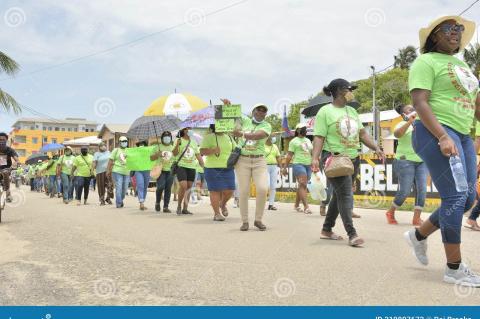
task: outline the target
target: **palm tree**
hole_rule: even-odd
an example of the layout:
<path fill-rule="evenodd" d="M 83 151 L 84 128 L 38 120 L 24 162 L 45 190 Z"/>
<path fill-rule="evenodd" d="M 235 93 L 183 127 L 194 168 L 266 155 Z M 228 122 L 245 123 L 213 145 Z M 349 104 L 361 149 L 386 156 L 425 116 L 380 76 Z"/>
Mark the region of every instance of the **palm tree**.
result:
<path fill-rule="evenodd" d="M 476 44 L 471 45 L 467 48 L 465 48 L 463 57 L 466 63 L 471 69 L 477 77 L 480 75 L 480 44 L 478 43 L 474 43 Z"/>
<path fill-rule="evenodd" d="M 394 56 L 394 66 L 395 68 L 408 69 L 417 57 L 416 47 L 410 45 L 404 48 L 400 49 L 399 50 L 398 55 Z"/>
<path fill-rule="evenodd" d="M 20 113 L 21 107 L 19 103 L 10 95 L 4 91 L 0 87 L 0 108 L 2 108 L 8 112 L 12 111 L 16 114 Z M 4 53 L 0 51 L 0 74 L 4 72 L 8 75 L 14 75 L 20 68 L 18 64 L 12 59 Z"/>

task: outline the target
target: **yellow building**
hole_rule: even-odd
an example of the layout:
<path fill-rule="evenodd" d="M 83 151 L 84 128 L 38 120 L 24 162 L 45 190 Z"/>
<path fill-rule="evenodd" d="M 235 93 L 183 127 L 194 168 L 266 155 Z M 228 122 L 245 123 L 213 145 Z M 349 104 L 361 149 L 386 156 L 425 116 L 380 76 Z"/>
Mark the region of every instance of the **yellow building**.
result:
<path fill-rule="evenodd" d="M 37 153 L 43 145 L 51 143 L 60 143 L 70 140 L 88 136 L 98 136 L 98 123 L 81 118 L 67 118 L 64 120 L 58 120 L 39 118 L 20 118 L 12 125 L 13 129 L 10 134 L 11 147 L 15 149 L 19 156 L 20 161 L 23 162 L 32 154 Z"/>

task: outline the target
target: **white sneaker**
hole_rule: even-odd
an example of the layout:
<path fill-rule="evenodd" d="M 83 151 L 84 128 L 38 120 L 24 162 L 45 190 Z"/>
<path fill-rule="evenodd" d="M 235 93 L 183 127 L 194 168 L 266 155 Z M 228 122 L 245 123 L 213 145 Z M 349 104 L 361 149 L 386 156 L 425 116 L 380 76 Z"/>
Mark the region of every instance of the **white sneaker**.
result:
<path fill-rule="evenodd" d="M 236 199 L 235 198 L 233 205 L 234 208 L 238 208 L 239 206 L 239 201 Z"/>
<path fill-rule="evenodd" d="M 415 228 L 404 233 L 404 237 L 407 242 L 413 249 L 413 253 L 419 263 L 423 265 L 428 265 L 427 248 L 427 239 L 420 241 L 418 241 L 415 235 Z"/>
<path fill-rule="evenodd" d="M 465 263 L 461 263 L 458 269 L 454 270 L 447 267 L 446 268 L 444 277 L 444 281 L 448 283 L 455 284 L 463 286 L 476 287 L 480 287 L 480 276 L 471 271 Z"/>

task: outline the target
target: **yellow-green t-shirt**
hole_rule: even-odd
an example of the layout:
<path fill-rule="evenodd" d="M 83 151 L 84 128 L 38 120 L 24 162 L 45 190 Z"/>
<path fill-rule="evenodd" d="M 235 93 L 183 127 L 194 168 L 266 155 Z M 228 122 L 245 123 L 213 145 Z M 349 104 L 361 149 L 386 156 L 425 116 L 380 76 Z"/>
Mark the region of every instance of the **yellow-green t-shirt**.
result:
<path fill-rule="evenodd" d="M 197 143 L 192 139 L 190 139 L 190 144 L 188 148 L 185 152 L 183 156 L 178 163 L 178 166 L 186 168 L 195 169 L 197 168 L 197 160 L 196 155 L 199 154 L 199 148 Z M 181 142 L 178 149 L 178 153 L 176 157 L 176 160 L 178 160 L 185 149 L 187 147 L 188 141 L 182 138 L 180 138 Z"/>
<path fill-rule="evenodd" d="M 268 165 L 277 165 L 277 161 L 276 158 L 281 155 L 280 154 L 279 150 L 276 144 L 269 145 L 265 144 L 265 156 L 267 164 Z"/>
<path fill-rule="evenodd" d="M 242 137 L 240 140 L 239 145 L 243 146 L 241 150 L 242 155 L 265 155 L 265 142 L 270 134 L 272 130 L 271 126 L 268 122 L 264 120 L 260 124 L 256 123 L 249 117 L 243 116 L 242 119 L 242 131 L 246 133 L 250 133 L 260 131 L 264 131 L 268 136 L 264 138 L 259 140 L 247 140 L 245 141 Z"/>
<path fill-rule="evenodd" d="M 62 155 L 59 159 L 57 163 L 57 165 L 60 165 L 61 167 L 61 172 L 67 175 L 70 175 L 75 157 L 74 155 L 66 156 L 68 155 Z"/>
<path fill-rule="evenodd" d="M 312 158 L 311 153 L 313 146 L 311 142 L 308 138 L 304 137 L 300 138 L 301 137 L 296 137 L 290 141 L 288 151 L 293 153 L 293 159 L 292 163 L 294 164 L 311 165 Z"/>
<path fill-rule="evenodd" d="M 115 148 L 112 152 L 110 156 L 110 160 L 114 161 L 113 162 L 112 172 L 117 173 L 123 175 L 128 175 L 131 173 L 130 172 L 127 168 L 127 158 L 126 149 L 119 148 Z"/>
<path fill-rule="evenodd" d="M 57 164 L 57 160 L 51 159 L 48 163 L 47 165 L 46 174 L 48 176 L 55 176 L 56 174 Z M 50 164 L 50 167 L 47 166 L 49 166 Z"/>
<path fill-rule="evenodd" d="M 213 154 L 205 156 L 205 168 L 227 168 L 227 162 L 230 155 L 232 151 L 236 146 L 235 141 L 229 135 L 225 134 L 221 134 L 209 133 L 203 138 L 200 148 L 217 148 L 217 140 L 220 151 L 219 155 Z"/>
<path fill-rule="evenodd" d="M 74 171 L 74 176 L 84 177 L 88 177 L 92 176 L 93 161 L 93 157 L 90 153 L 85 156 L 81 155 L 76 156 L 74 160 L 73 164 L 76 168 L 75 173 Z"/>
<path fill-rule="evenodd" d="M 471 71 L 467 64 L 454 56 L 434 52 L 420 55 L 411 66 L 409 76 L 409 90 L 422 89 L 430 91 L 429 104 L 432 110 L 439 122 L 463 134 L 469 134 L 471 128 L 473 123 L 475 108 L 475 103 L 478 92 L 478 80 Z"/>
<path fill-rule="evenodd" d="M 476 137 L 480 137 L 480 121 L 476 121 L 476 125 L 475 134 Z"/>
<path fill-rule="evenodd" d="M 417 155 L 412 146 L 412 135 L 413 129 L 411 125 L 410 125 L 405 133 L 402 137 L 398 138 L 398 143 L 395 156 L 395 159 L 401 159 L 403 156 L 405 160 L 416 162 L 423 162 L 421 158 Z M 406 121 L 402 121 L 395 126 L 394 131 L 395 131 L 407 123 Z"/>
<path fill-rule="evenodd" d="M 162 163 L 162 171 L 170 171 L 174 158 L 172 151 L 173 151 L 174 146 L 173 144 L 165 145 L 161 142 L 157 147 L 153 149 L 153 153 L 161 152 L 161 156 L 156 160 L 161 163 Z"/>
<path fill-rule="evenodd" d="M 314 135 L 325 137 L 323 149 L 334 153 L 338 153 L 347 155 L 352 159 L 357 157 L 360 147 L 359 132 L 363 127 L 356 110 L 349 106 L 341 107 L 337 107 L 332 104 L 327 104 L 320 109 L 316 115 L 314 129 Z"/>

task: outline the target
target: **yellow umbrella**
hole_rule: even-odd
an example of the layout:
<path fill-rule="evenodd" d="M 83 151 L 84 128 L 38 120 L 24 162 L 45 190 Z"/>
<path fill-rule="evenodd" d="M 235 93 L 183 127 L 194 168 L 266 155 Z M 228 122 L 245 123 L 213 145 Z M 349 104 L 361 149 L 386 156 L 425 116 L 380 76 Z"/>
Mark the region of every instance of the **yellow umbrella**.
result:
<path fill-rule="evenodd" d="M 173 115 L 183 120 L 189 116 L 191 112 L 195 112 L 204 108 L 208 106 L 208 103 L 195 96 L 185 93 L 175 93 L 167 96 L 163 96 L 156 99 L 147 109 L 144 113 L 145 116 L 160 116 Z"/>

